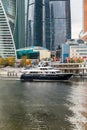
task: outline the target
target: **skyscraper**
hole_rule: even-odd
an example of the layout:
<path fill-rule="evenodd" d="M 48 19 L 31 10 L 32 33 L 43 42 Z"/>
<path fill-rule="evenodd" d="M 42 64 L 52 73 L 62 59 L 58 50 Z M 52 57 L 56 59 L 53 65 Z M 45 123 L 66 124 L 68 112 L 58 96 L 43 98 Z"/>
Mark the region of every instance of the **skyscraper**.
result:
<path fill-rule="evenodd" d="M 14 39 L 16 47 L 16 49 L 20 48 L 25 47 L 25 9 L 24 0 L 2 0 L 3 5 L 8 19 L 10 26 Z"/>
<path fill-rule="evenodd" d="M 70 8 L 70 0 L 50 0 L 50 35 L 51 41 L 50 39 L 51 43 L 50 41 L 51 47 L 51 49 L 57 49 L 59 45 L 61 46 L 66 40 L 71 38 L 71 23 Z"/>
<path fill-rule="evenodd" d="M 71 26 L 70 5 L 70 0 L 27 0 L 27 4 L 26 26 L 27 26 L 26 31 L 26 46 L 33 46 L 31 45 L 39 46 L 43 46 L 47 48 L 48 49 L 53 50 L 58 48 L 58 45 L 60 45 L 66 41 L 66 40 L 71 38 Z"/>
<path fill-rule="evenodd" d="M 5 11 L 4 8 L 2 1 L 0 0 L 0 57 L 4 58 L 9 57 L 11 56 L 16 57 L 16 54 L 15 45 L 12 33 L 11 28 L 9 24 L 7 16 Z"/>
<path fill-rule="evenodd" d="M 32 45 L 39 46 L 43 46 L 49 49 L 50 49 L 50 15 L 49 10 L 50 12 L 49 5 L 49 0 L 27 0 L 27 20 L 26 20 L 27 22 L 26 27 L 27 25 L 26 32 L 26 46 L 30 46 Z"/>
<path fill-rule="evenodd" d="M 83 4 L 84 8 L 83 6 L 84 10 L 84 32 L 87 32 L 87 0 L 84 0 Z"/>

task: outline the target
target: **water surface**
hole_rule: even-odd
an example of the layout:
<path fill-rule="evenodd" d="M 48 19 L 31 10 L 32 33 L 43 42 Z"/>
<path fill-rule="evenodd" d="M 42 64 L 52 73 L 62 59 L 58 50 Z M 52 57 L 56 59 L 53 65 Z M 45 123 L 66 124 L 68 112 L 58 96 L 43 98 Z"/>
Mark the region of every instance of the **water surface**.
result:
<path fill-rule="evenodd" d="M 68 82 L 27 82 L 23 83 L 19 81 L 10 81 L 0 80 L 0 130 L 87 130 L 86 128 L 87 120 L 86 116 L 87 110 L 86 105 L 87 107 L 87 85 L 86 81 L 81 80 L 77 82 L 78 81 Z"/>

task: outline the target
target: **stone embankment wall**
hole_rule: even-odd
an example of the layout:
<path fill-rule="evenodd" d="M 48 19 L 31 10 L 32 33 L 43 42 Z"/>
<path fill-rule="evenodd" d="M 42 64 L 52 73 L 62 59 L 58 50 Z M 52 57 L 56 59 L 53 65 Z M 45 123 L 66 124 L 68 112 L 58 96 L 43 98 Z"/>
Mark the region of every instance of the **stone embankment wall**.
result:
<path fill-rule="evenodd" d="M 11 79 L 16 80 L 14 79 L 19 80 L 20 80 L 20 77 L 21 73 L 19 69 L 10 69 L 12 68 L 8 69 L 2 68 L 0 70 L 0 79 Z"/>

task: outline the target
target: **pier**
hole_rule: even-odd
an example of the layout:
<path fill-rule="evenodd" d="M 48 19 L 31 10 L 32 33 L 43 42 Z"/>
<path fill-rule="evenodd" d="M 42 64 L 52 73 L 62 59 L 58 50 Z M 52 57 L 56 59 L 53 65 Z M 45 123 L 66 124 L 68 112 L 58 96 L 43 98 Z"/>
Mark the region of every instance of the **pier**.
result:
<path fill-rule="evenodd" d="M 7 80 L 5 79 L 10 80 L 20 80 L 20 77 L 21 73 L 22 73 L 20 68 L 0 68 L 0 79 L 4 79 Z"/>
<path fill-rule="evenodd" d="M 81 74 L 87 73 L 87 67 L 85 63 L 60 63 L 54 62 L 56 63 L 51 63 L 51 66 L 55 67 L 59 69 L 63 72 L 66 73 L 71 73 L 76 74 L 83 73 Z"/>

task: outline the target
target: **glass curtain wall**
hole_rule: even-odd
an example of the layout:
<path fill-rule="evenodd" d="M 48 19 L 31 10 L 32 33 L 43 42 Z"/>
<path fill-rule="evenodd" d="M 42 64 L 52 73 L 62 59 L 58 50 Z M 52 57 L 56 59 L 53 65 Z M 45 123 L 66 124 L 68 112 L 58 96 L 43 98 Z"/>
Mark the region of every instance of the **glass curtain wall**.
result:
<path fill-rule="evenodd" d="M 26 25 L 27 26 L 26 29 L 26 46 L 33 46 L 31 45 L 38 46 L 43 46 L 49 49 L 50 45 L 50 15 L 49 10 L 50 12 L 49 5 L 49 0 L 27 0 L 27 4 L 26 8 L 27 8 Z"/>
<path fill-rule="evenodd" d="M 25 1 L 23 0 L 16 0 L 16 18 L 15 25 L 14 38 L 16 46 L 17 49 L 25 47 Z"/>
<path fill-rule="evenodd" d="M 25 18 L 27 18 L 26 22 L 27 20 L 27 27 L 26 31 L 27 36 L 26 39 L 27 37 L 26 41 L 27 41 L 26 45 L 29 46 L 33 45 L 38 46 L 42 46 L 42 37 L 43 39 L 42 34 L 42 6 L 43 8 L 42 4 L 42 0 L 28 0 L 27 3 L 28 4 L 27 9 L 28 10 L 27 13 L 28 16 Z"/>
<path fill-rule="evenodd" d="M 66 40 L 71 38 L 71 24 L 70 19 L 71 21 L 70 14 L 70 0 L 50 0 L 50 39 L 51 49 L 54 50 L 58 48 L 58 46 L 61 46 L 63 42 L 64 44 Z"/>
<path fill-rule="evenodd" d="M 26 14 L 26 47 L 34 45 L 35 46 L 43 46 L 47 48 L 47 49 L 54 50 L 58 48 L 58 46 L 62 46 L 60 45 L 66 41 L 66 40 L 71 38 L 71 24 L 70 7 L 70 0 L 26 0 L 26 9 L 27 7 Z"/>
<path fill-rule="evenodd" d="M 48 49 L 50 49 L 50 11 L 49 0 L 43 0 L 43 46 L 47 48 Z"/>

